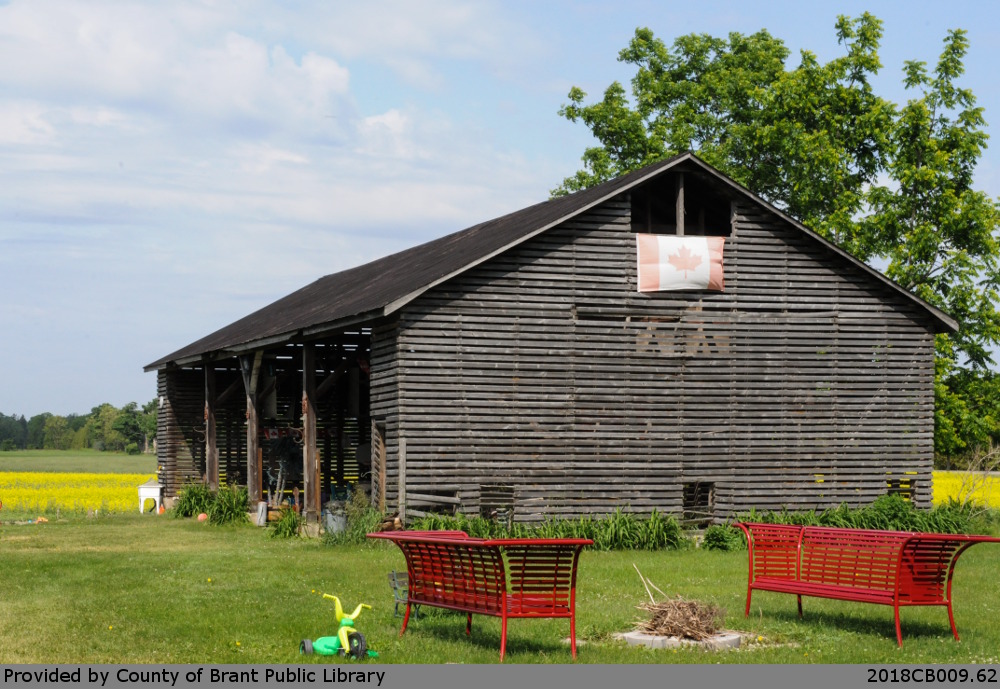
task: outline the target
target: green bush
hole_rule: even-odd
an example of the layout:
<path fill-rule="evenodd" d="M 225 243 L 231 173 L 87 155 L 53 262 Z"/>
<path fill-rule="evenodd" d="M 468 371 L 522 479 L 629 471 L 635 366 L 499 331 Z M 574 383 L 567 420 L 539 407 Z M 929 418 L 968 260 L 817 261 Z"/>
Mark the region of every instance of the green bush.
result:
<path fill-rule="evenodd" d="M 853 509 L 846 504 L 817 513 L 813 511 L 803 512 L 758 512 L 754 510 L 736 516 L 736 521 L 827 526 L 849 528 L 928 532 L 933 533 L 971 533 L 984 527 L 971 509 L 955 503 L 937 506 L 930 510 L 921 510 L 898 494 L 888 494 L 880 497 L 869 505 Z"/>
<path fill-rule="evenodd" d="M 676 519 L 670 515 L 664 515 L 654 509 L 647 520 L 640 522 L 641 549 L 647 550 L 678 549 L 685 546 L 689 543 Z"/>
<path fill-rule="evenodd" d="M 484 538 L 584 538 L 593 540 L 595 550 L 650 550 L 677 549 L 689 546 L 690 542 L 673 516 L 653 511 L 645 520 L 618 507 L 613 514 L 597 518 L 586 516 L 577 519 L 547 520 L 539 524 L 506 523 L 481 517 L 470 518 L 460 514 L 455 516 L 430 515 L 413 521 L 409 528 L 416 530 L 461 530 L 473 537 Z"/>
<path fill-rule="evenodd" d="M 814 511 L 791 512 L 787 510 L 760 512 L 754 510 L 736 515 L 734 521 L 815 526 L 955 534 L 989 532 L 993 527 L 992 514 L 978 513 L 968 506 L 954 501 L 928 510 L 921 510 L 898 494 L 883 495 L 869 505 L 853 509 L 845 504 L 818 513 Z M 745 540 L 738 530 L 727 525 L 714 525 L 705 530 L 702 548 L 714 550 L 741 550 L 746 548 Z"/>
<path fill-rule="evenodd" d="M 727 525 L 716 524 L 710 526 L 705 530 L 701 544 L 701 548 L 707 550 L 730 551 L 735 551 L 742 550 L 746 548 L 745 538 L 742 532 L 737 528 Z"/>
<path fill-rule="evenodd" d="M 248 522 L 249 502 L 247 488 L 240 486 L 220 487 L 207 511 L 210 522 L 217 525 L 230 524 L 239 524 Z"/>
<path fill-rule="evenodd" d="M 268 524 L 270 538 L 294 538 L 300 536 L 300 528 L 304 522 L 303 517 L 293 509 L 286 507 L 282 507 L 279 519 Z"/>
<path fill-rule="evenodd" d="M 176 517 L 192 517 L 202 513 L 207 513 L 214 500 L 214 496 L 206 484 L 192 483 L 182 487 L 178 493 L 177 500 L 171 512 Z"/>
<path fill-rule="evenodd" d="M 337 533 L 331 533 L 325 532 L 322 537 L 323 542 L 327 544 L 360 544 L 368 542 L 367 533 L 377 531 L 384 514 L 372 506 L 366 493 L 361 490 L 353 490 L 344 508 L 347 524 L 345 531 Z"/>
<path fill-rule="evenodd" d="M 207 514 L 211 523 L 216 524 L 242 523 L 247 521 L 247 513 L 249 509 L 249 502 L 246 488 L 238 486 L 223 487 L 216 493 L 210 490 L 206 484 L 193 483 L 185 486 L 179 491 L 177 501 L 172 511 L 174 517 L 193 517 L 203 513 Z"/>

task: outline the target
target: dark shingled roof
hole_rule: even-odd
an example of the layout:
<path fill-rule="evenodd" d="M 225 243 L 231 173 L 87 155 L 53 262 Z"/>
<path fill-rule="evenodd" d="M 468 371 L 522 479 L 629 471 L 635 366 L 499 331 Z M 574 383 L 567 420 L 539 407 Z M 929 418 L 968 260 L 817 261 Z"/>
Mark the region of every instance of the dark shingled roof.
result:
<path fill-rule="evenodd" d="M 591 188 L 569 195 L 552 199 L 371 262 L 324 277 L 146 366 L 147 371 L 163 368 L 169 364 L 191 363 L 210 353 L 253 348 L 290 339 L 306 331 L 320 331 L 388 314 L 429 288 L 509 248 L 682 163 L 689 162 L 718 181 L 736 195 L 745 196 L 767 207 L 863 269 L 921 305 L 947 330 L 956 330 L 957 324 L 949 316 L 913 295 L 734 182 L 690 153 L 684 153 Z"/>

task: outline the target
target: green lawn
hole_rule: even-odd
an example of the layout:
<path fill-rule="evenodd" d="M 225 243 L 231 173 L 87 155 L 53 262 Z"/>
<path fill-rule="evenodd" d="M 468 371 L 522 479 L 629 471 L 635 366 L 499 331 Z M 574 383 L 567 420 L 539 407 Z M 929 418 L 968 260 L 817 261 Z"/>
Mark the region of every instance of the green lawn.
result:
<path fill-rule="evenodd" d="M 80 450 L 61 451 L 57 450 L 22 450 L 0 452 L 0 472 L 23 472 L 27 471 L 50 472 L 111 473 L 155 473 L 157 465 L 155 455 L 128 455 L 121 453 Z"/>
<path fill-rule="evenodd" d="M 331 547 L 314 540 L 279 541 L 254 527 L 225 528 L 163 516 L 133 514 L 93 519 L 53 520 L 46 524 L 0 524 L 0 663 L 146 663 L 280 664 L 350 662 L 337 658 L 298 655 L 299 640 L 335 634 L 333 606 L 318 594 L 335 593 L 349 609 L 364 601 L 375 608 L 361 614 L 356 624 L 385 663 L 497 663 L 500 632 L 498 619 L 474 616 L 472 638 L 466 638 L 464 616 L 434 610 L 412 622 L 405 636 L 399 638 L 386 572 L 404 567 L 403 557 L 392 544 Z M 746 553 L 688 552 L 585 552 L 579 565 L 578 600 L 579 663 L 998 663 L 1000 599 L 994 580 L 1000 565 L 1000 548 L 987 544 L 972 547 L 960 560 L 954 582 L 955 614 L 962 642 L 952 641 L 944 608 L 903 609 L 904 648 L 896 647 L 891 608 L 805 598 L 805 620 L 797 619 L 795 596 L 757 593 L 750 619 L 742 617 L 746 586 Z M 745 632 L 753 641 L 737 652 L 655 651 L 627 647 L 612 635 L 631 628 L 646 594 L 632 564 L 667 594 L 716 603 L 727 609 L 727 627 Z M 568 621 L 511 620 L 506 663 L 570 663 L 570 651 L 560 641 L 568 635 Z"/>

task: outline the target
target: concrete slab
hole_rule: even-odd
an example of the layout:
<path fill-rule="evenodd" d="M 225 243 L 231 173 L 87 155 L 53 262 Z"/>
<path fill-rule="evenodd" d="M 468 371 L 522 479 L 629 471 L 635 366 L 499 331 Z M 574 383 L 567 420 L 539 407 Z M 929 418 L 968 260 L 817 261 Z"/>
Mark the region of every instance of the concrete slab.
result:
<path fill-rule="evenodd" d="M 630 645 L 643 646 L 656 649 L 667 648 L 675 648 L 687 646 L 698 646 L 710 650 L 725 650 L 739 647 L 741 642 L 741 635 L 736 632 L 723 631 L 701 641 L 668 636 L 661 636 L 635 631 L 623 633 L 621 637 Z"/>

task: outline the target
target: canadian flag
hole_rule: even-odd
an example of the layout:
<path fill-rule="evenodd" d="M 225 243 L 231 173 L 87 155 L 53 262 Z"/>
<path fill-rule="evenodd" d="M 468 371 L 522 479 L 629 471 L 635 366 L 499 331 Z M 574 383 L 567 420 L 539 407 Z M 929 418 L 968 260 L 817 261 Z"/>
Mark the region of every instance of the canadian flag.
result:
<path fill-rule="evenodd" d="M 724 291 L 723 262 L 724 237 L 689 236 L 637 234 L 638 292 L 673 290 L 704 289 L 715 291 Z"/>

